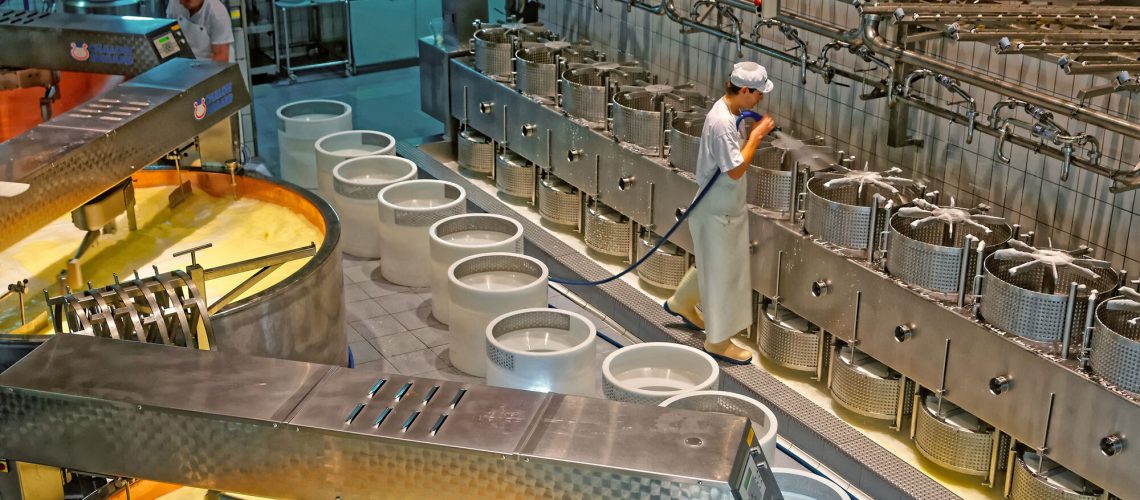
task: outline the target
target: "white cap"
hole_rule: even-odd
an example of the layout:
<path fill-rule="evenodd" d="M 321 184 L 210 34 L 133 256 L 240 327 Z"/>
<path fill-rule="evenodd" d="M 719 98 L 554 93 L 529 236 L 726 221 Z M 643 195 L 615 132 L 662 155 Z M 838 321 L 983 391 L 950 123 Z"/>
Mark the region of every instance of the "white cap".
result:
<path fill-rule="evenodd" d="M 756 62 L 746 61 L 736 63 L 730 77 L 730 82 L 737 87 L 756 89 L 763 93 L 768 93 L 773 90 L 774 84 L 769 80 L 766 68 Z"/>

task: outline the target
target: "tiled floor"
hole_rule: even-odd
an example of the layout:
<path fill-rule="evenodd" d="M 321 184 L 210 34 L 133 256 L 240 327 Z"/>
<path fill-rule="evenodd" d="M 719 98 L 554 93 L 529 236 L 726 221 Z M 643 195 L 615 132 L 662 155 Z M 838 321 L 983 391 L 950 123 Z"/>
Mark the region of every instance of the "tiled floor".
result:
<path fill-rule="evenodd" d="M 418 66 L 378 72 L 363 73 L 350 78 L 323 72 L 317 72 L 304 75 L 299 83 L 290 84 L 287 80 L 271 84 L 256 85 L 252 89 L 254 114 L 257 125 L 258 156 L 272 173 L 279 174 L 279 151 L 277 138 L 276 111 L 281 105 L 300 100 L 313 99 L 333 99 L 352 105 L 354 128 L 380 131 L 390 134 L 398 140 L 415 140 L 443 133 L 442 124 L 420 110 L 420 82 Z"/>
<path fill-rule="evenodd" d="M 344 283 L 347 318 L 345 331 L 358 368 L 372 368 L 394 373 L 457 381 L 482 382 L 482 378 L 471 376 L 456 369 L 449 361 L 448 342 L 448 327 L 437 321 L 431 314 L 431 293 L 429 289 L 405 287 L 388 282 L 381 276 L 379 260 L 366 260 L 344 255 Z M 624 344 L 632 342 L 593 313 L 581 307 L 551 288 L 550 303 L 556 307 L 577 312 L 592 320 L 600 331 Z M 605 356 L 617 348 L 600 338 L 596 342 L 596 359 L 599 366 L 595 373 L 600 374 L 600 365 Z M 600 398 L 600 378 L 598 386 Z"/>
<path fill-rule="evenodd" d="M 430 289 L 416 289 L 389 283 L 380 276 L 378 260 L 366 260 L 344 255 L 346 319 L 345 331 L 357 365 L 396 373 L 460 381 L 483 381 L 459 371 L 451 365 L 447 349 L 448 329 L 431 316 Z M 278 148 L 275 121 L 277 108 L 286 103 L 304 99 L 336 99 L 353 106 L 354 128 L 384 131 L 399 140 L 418 141 L 424 137 L 442 133 L 442 125 L 420 110 L 420 84 L 418 67 L 405 68 L 358 75 L 352 78 L 315 74 L 295 84 L 284 82 L 254 86 L 254 111 L 258 125 L 259 156 L 272 173 L 278 173 Z M 599 330 L 625 344 L 632 343 L 595 315 L 583 309 L 551 289 L 550 304 L 580 313 L 594 321 Z M 600 393 L 600 362 L 614 347 L 600 338 L 597 342 Z"/>

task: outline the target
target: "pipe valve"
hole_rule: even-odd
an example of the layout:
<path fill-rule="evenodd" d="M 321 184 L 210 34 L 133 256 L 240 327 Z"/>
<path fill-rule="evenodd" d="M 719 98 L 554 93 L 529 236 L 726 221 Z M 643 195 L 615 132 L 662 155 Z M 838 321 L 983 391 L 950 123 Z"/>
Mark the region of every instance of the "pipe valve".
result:
<path fill-rule="evenodd" d="M 1101 439 L 1099 443 L 1099 448 L 1104 455 L 1110 457 L 1114 456 L 1122 451 L 1125 446 L 1125 438 L 1119 434 L 1112 434 Z"/>
<path fill-rule="evenodd" d="M 901 343 L 913 337 L 915 332 L 915 326 L 912 324 L 905 324 L 894 327 L 894 337 L 897 342 Z"/>
<path fill-rule="evenodd" d="M 829 280 L 818 280 L 813 282 L 811 286 L 811 294 L 815 297 L 819 297 L 823 296 L 827 294 L 831 291 L 832 285 Z"/>
<path fill-rule="evenodd" d="M 988 388 L 992 395 L 1000 395 L 1012 388 L 1012 379 L 1007 376 L 998 376 L 991 379 L 988 384 Z"/>

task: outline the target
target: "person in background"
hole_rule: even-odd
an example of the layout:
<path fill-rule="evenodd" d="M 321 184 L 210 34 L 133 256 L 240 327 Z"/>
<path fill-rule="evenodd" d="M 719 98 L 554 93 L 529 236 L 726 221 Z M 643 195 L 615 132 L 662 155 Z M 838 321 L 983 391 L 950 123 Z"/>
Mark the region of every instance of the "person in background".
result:
<path fill-rule="evenodd" d="M 185 37 L 197 59 L 230 62 L 230 45 L 235 42 L 228 10 L 220 0 L 170 0 L 166 9 L 166 17 L 178 20 Z"/>
<path fill-rule="evenodd" d="M 764 67 L 754 62 L 736 63 L 726 86 L 725 95 L 715 103 L 707 114 L 699 143 L 696 170 L 697 181 L 701 190 L 711 183 L 711 188 L 699 204 L 691 209 L 688 221 L 695 249 L 696 267 L 689 270 L 676 291 L 663 305 L 666 311 L 680 317 L 693 327 L 706 330 L 704 350 L 716 358 L 733 364 L 748 364 L 752 353 L 731 343 L 731 338 L 752 325 L 752 297 L 748 225 L 746 203 L 746 175 L 753 155 L 763 137 L 774 130 L 775 124 L 770 116 L 762 117 L 745 139 L 737 128 L 738 117 L 758 104 L 774 87 Z M 698 299 L 703 313 L 703 323 L 696 313 Z"/>

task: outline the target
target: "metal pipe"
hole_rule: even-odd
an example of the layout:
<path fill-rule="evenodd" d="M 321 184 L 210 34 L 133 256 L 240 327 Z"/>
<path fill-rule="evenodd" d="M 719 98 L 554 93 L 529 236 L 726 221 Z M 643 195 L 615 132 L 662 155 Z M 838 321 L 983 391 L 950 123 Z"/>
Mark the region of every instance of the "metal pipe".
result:
<path fill-rule="evenodd" d="M 920 68 L 913 71 L 904 77 L 904 82 L 902 96 L 905 98 L 910 98 L 913 83 L 918 80 L 929 76 L 933 76 L 934 72 L 928 69 L 924 69 Z"/>
<path fill-rule="evenodd" d="M 1140 48 L 1140 44 L 1127 42 L 1081 43 L 1039 43 L 1035 42 L 1027 43 L 1023 41 L 1003 43 L 999 41 L 999 45 L 994 48 L 995 52 L 1001 54 L 1035 53 L 1039 52 L 1054 53 L 1097 52 L 1112 52 L 1133 51 Z"/>
<path fill-rule="evenodd" d="M 969 271 L 969 258 L 974 248 L 974 242 L 978 240 L 971 235 L 967 235 L 960 253 L 960 259 L 959 290 L 957 303 L 958 307 L 963 308 L 965 307 L 967 292 L 967 285 L 970 276 Z M 979 248 L 983 248 L 984 243 L 980 243 Z M 977 262 L 980 266 L 981 261 Z M 979 251 L 979 255 L 983 252 Z"/>
<path fill-rule="evenodd" d="M 966 116 L 968 123 L 967 127 L 968 129 L 965 143 L 971 145 L 974 133 L 977 114 L 976 101 L 960 87 L 957 81 L 944 75 L 938 75 L 937 79 L 938 83 L 948 90 L 958 95 L 964 99 L 968 105 L 968 110 Z"/>
<path fill-rule="evenodd" d="M 902 48 L 884 39 L 878 32 L 879 15 L 863 14 L 862 33 L 865 46 L 874 52 L 896 58 L 898 62 L 925 67 L 982 89 L 995 92 L 1025 101 L 1036 103 L 1045 108 L 1077 119 L 1092 125 L 1116 132 L 1135 139 L 1140 139 L 1140 123 L 1133 123 L 1125 119 L 1079 106 L 1056 97 L 1027 89 L 1013 83 L 1000 80 L 992 80 L 975 71 L 963 69 L 943 62 L 930 56 Z"/>
<path fill-rule="evenodd" d="M 1069 75 L 1080 75 L 1091 74 L 1114 73 L 1124 71 L 1140 71 L 1140 63 L 1096 63 L 1081 62 L 1077 63 L 1064 64 L 1061 66 L 1065 73 Z"/>
<path fill-rule="evenodd" d="M 1071 339 L 1072 328 L 1075 317 L 1075 309 L 1079 291 L 1085 289 L 1085 285 L 1081 285 L 1076 282 L 1072 282 L 1069 290 L 1064 317 L 1060 353 L 1061 359 L 1067 359 L 1069 354 Z"/>
<path fill-rule="evenodd" d="M 1136 19 L 1140 12 L 1134 8 L 1119 7 L 1067 6 L 1033 5 L 1032 14 L 1009 14 L 1010 6 L 1006 4 L 992 4 L 904 3 L 876 2 L 869 4 L 862 2 L 855 2 L 856 7 L 864 14 L 886 15 L 893 14 L 899 9 L 905 9 L 907 16 L 929 13 L 956 15 L 986 14 L 1005 15 L 1018 18 L 1039 18 L 1045 16 L 1065 16 L 1084 17 L 1086 22 L 1104 17 L 1122 17 L 1128 19 Z"/>
<path fill-rule="evenodd" d="M 786 24 L 781 24 L 780 31 L 790 40 L 796 44 L 799 55 L 800 73 L 801 84 L 806 84 L 807 80 L 808 52 L 807 44 L 799 37 L 798 31 L 794 28 Z"/>
<path fill-rule="evenodd" d="M 1083 41 L 1140 41 L 1140 35 L 1132 31 L 1092 30 L 1037 31 L 1023 30 L 987 30 L 979 31 L 975 30 L 960 30 L 955 33 L 952 38 L 958 41 L 990 41 L 1005 38 L 1016 40 L 1038 40 L 1044 42 Z"/>
<path fill-rule="evenodd" d="M 1082 370 L 1086 370 L 1089 362 L 1089 355 L 1091 351 L 1091 338 L 1095 329 L 1094 325 L 1095 321 L 1095 311 L 1098 304 L 1098 291 L 1093 289 L 1088 298 L 1088 306 L 1082 340 L 1081 347 L 1078 353 L 1078 367 Z"/>
<path fill-rule="evenodd" d="M 998 125 L 1002 123 L 1000 115 L 1002 108 L 1015 109 L 1020 106 L 1024 106 L 1026 103 L 1017 99 L 1007 98 L 1002 98 L 992 107 L 989 122 L 992 127 L 999 128 L 1001 127 Z"/>
<path fill-rule="evenodd" d="M 862 28 L 845 29 L 843 26 L 832 24 L 828 22 L 814 19 L 810 20 L 800 17 L 794 13 L 782 12 L 775 17 L 776 20 L 802 30 L 835 40 L 845 42 L 857 46 L 862 45 Z"/>
<path fill-rule="evenodd" d="M 1009 128 L 1005 127 L 1000 128 L 1000 133 L 995 149 L 995 154 L 1000 162 L 1007 165 L 1011 163 L 1011 158 L 1004 155 L 1004 145 L 1007 139 L 1012 132 Z"/>

